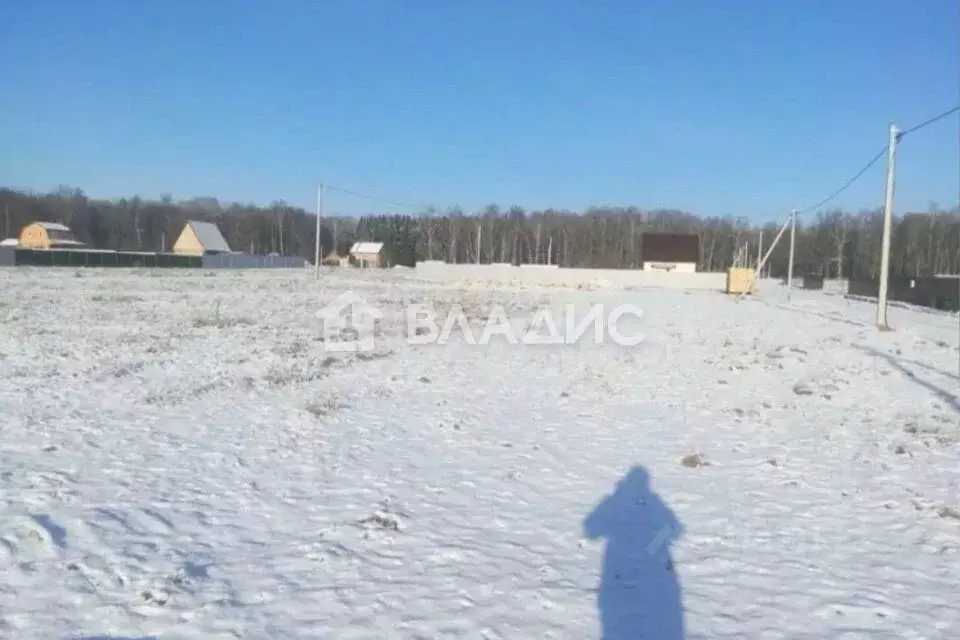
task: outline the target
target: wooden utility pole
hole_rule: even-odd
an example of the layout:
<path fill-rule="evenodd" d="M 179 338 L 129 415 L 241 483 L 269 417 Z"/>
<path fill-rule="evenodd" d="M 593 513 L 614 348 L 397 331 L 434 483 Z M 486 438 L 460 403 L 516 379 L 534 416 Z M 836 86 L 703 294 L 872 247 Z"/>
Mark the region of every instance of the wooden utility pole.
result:
<path fill-rule="evenodd" d="M 540 248 L 541 242 L 541 225 L 539 222 L 537 226 L 536 237 L 536 247 L 534 263 L 539 264 L 541 260 Z"/>
<path fill-rule="evenodd" d="M 429 218 L 427 224 L 428 255 L 428 259 L 432 261 L 433 259 L 433 235 L 434 227 L 432 218 Z"/>
<path fill-rule="evenodd" d="M 315 279 L 319 279 L 320 275 L 321 253 L 321 221 L 324 190 L 324 185 L 320 184 L 318 188 L 317 200 L 316 223 L 315 252 Z"/>

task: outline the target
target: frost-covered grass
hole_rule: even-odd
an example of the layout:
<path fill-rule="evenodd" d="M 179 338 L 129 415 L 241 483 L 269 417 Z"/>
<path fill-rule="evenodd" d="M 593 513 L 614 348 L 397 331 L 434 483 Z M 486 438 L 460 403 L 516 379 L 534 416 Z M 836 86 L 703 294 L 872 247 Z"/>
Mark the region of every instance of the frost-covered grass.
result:
<path fill-rule="evenodd" d="M 688 638 L 960 638 L 960 449 L 957 317 L 892 308 L 890 333 L 874 331 L 870 303 L 799 291 L 791 304 L 775 285 L 757 299 L 740 301 L 713 292 L 502 289 L 418 281 L 412 272 L 331 272 L 318 284 L 308 272 L 239 272 L 6 269 L 0 280 L 0 637 L 327 638 L 599 638 L 601 617 L 655 611 L 653 590 L 679 583 Z M 523 315 L 542 305 L 630 302 L 644 308 L 644 344 L 543 346 L 406 345 L 402 305 L 428 301 L 481 318 L 492 302 Z M 682 525 L 668 580 L 643 563 L 645 500 L 616 501 L 598 517 L 606 539 L 586 538 L 583 522 L 635 466 L 648 470 L 654 492 Z M 329 353 L 314 314 L 322 305 L 350 289 L 386 310 L 372 354 Z M 596 600 L 602 579 L 605 591 L 632 580 L 636 596 Z M 623 619 L 620 630 L 635 636 L 653 622 Z"/>

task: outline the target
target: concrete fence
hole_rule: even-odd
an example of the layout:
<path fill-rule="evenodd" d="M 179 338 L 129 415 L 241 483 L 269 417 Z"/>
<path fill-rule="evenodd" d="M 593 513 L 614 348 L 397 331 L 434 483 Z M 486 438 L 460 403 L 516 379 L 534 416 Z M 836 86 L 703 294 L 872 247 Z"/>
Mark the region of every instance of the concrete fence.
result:
<path fill-rule="evenodd" d="M 451 264 L 438 261 L 427 261 L 416 263 L 416 275 L 423 279 L 437 281 L 465 281 L 540 286 L 555 286 L 566 287 L 591 286 L 615 288 L 657 288 L 710 290 L 721 291 L 725 288 L 726 273 L 695 273 L 647 271 L 631 269 L 601 269 L 561 268 L 554 265 L 464 264 Z"/>
<path fill-rule="evenodd" d="M 202 267 L 209 269 L 239 269 L 304 268 L 305 264 L 304 258 L 292 256 L 239 254 L 211 254 L 202 256 Z"/>

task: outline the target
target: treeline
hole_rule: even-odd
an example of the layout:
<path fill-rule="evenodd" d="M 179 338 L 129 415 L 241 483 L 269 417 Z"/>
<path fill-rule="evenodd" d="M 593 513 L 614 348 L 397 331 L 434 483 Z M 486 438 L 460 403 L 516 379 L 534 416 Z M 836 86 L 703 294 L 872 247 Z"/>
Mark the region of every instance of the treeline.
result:
<path fill-rule="evenodd" d="M 759 226 L 737 217 L 702 217 L 676 210 L 644 211 L 635 207 L 592 208 L 584 212 L 555 210 L 527 211 L 517 206 L 504 210 L 492 204 L 479 212 L 465 213 L 458 208 L 405 215 L 328 216 L 322 219 L 321 244 L 325 255 L 334 249 L 344 255 L 355 240 L 384 241 L 387 264 L 406 265 L 429 259 L 462 262 L 548 263 L 571 267 L 634 268 L 641 266 L 640 235 L 647 231 L 696 233 L 700 238 L 699 270 L 723 270 L 732 265 L 739 249 L 745 246 L 751 262 L 755 260 L 761 239 L 768 248 L 784 219 Z M 64 187 L 43 195 L 0 188 L 0 234 L 14 238 L 23 226 L 34 221 L 59 222 L 71 227 L 78 239 L 97 249 L 169 251 L 187 219 L 216 222 L 233 250 L 259 254 L 277 253 L 313 259 L 316 219 L 313 214 L 280 201 L 267 206 L 221 203 L 213 198 L 143 200 L 138 197 L 108 201 L 87 198 L 80 189 Z M 800 218 L 796 240 L 795 273 L 820 272 L 828 276 L 873 277 L 878 273 L 882 227 L 881 210 L 856 212 L 828 211 Z M 932 208 L 929 212 L 905 214 L 894 219 L 891 249 L 891 272 L 896 275 L 919 276 L 960 271 L 960 213 Z M 770 258 L 769 273 L 775 277 L 787 273 L 789 239 L 785 235 Z"/>

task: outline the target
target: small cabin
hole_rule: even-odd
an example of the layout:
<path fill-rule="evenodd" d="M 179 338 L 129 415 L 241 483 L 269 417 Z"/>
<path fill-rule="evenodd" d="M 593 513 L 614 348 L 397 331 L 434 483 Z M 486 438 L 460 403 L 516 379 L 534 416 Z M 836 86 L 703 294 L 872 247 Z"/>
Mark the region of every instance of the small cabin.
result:
<path fill-rule="evenodd" d="M 349 265 L 349 257 L 345 256 L 341 256 L 338 252 L 334 250 L 327 254 L 327 255 L 322 261 L 323 265 L 328 266 L 341 267 L 345 267 Z"/>
<path fill-rule="evenodd" d="M 646 232 L 641 235 L 640 244 L 640 252 L 643 263 L 642 267 L 644 271 L 658 271 L 684 273 L 691 273 L 696 272 L 700 252 L 699 235 L 691 233 L 668 233 Z"/>
<path fill-rule="evenodd" d="M 380 267 L 382 259 L 382 252 L 384 244 L 381 242 L 355 242 L 350 249 L 350 256 L 359 267 Z"/>
<path fill-rule="evenodd" d="M 19 246 L 24 248 L 35 249 L 68 248 L 79 247 L 84 244 L 76 240 L 72 231 L 66 226 L 58 223 L 46 222 L 35 222 L 24 227 L 20 234 L 18 242 Z"/>
<path fill-rule="evenodd" d="M 226 240 L 216 225 L 208 222 L 188 221 L 173 246 L 173 253 L 183 255 L 192 255 L 197 256 L 221 254 L 228 254 L 232 252 Z"/>

